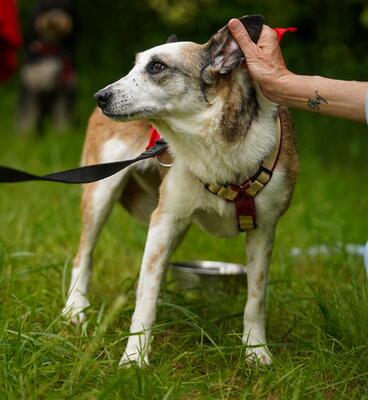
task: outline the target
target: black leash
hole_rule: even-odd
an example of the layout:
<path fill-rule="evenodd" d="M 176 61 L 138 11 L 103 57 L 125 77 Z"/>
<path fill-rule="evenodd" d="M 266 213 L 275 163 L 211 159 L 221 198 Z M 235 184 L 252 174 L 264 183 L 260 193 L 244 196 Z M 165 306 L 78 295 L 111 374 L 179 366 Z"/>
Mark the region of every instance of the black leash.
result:
<path fill-rule="evenodd" d="M 41 176 L 28 173 L 27 172 L 3 166 L 0 166 L 0 183 L 10 183 L 32 181 L 44 181 L 65 183 L 72 184 L 79 184 L 95 182 L 111 176 L 122 170 L 130 165 L 142 160 L 155 157 L 167 149 L 168 145 L 164 140 L 161 139 L 156 141 L 155 145 L 141 154 L 137 157 L 133 159 L 107 163 L 99 164 L 72 169 Z"/>

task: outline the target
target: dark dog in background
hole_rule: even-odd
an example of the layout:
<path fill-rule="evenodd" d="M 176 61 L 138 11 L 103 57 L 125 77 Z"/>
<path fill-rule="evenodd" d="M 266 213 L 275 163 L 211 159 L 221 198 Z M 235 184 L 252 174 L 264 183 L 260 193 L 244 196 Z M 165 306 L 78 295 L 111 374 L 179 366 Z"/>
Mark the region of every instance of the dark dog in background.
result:
<path fill-rule="evenodd" d="M 43 123 L 46 116 L 51 116 L 53 127 L 60 131 L 64 130 L 70 125 L 75 97 L 76 81 L 74 54 L 76 23 L 76 17 L 72 0 L 42 0 L 35 8 L 30 19 L 29 37 L 27 41 L 26 56 L 20 72 L 21 84 L 21 89 L 17 121 L 19 131 L 24 132 L 42 131 Z"/>

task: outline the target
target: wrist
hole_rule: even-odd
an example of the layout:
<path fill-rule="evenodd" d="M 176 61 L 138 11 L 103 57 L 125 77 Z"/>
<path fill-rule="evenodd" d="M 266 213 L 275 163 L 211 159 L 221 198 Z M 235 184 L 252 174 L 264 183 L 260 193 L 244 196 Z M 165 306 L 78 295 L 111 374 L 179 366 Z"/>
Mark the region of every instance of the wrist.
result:
<path fill-rule="evenodd" d="M 297 75 L 293 73 L 286 69 L 277 74 L 278 75 L 269 79 L 262 85 L 262 89 L 265 95 L 272 101 L 279 104 L 284 105 L 294 85 L 293 83 L 297 77 Z"/>

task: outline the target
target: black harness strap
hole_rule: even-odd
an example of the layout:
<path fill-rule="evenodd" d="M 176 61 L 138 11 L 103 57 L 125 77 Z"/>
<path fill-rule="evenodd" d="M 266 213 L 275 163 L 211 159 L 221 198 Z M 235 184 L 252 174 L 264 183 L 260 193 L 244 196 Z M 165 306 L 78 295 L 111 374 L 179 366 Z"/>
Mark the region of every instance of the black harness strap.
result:
<path fill-rule="evenodd" d="M 164 140 L 161 139 L 156 141 L 155 145 L 151 148 L 147 150 L 134 159 L 119 161 L 108 163 L 99 164 L 72 169 L 41 176 L 36 175 L 4 166 L 0 166 L 0 183 L 10 183 L 32 181 L 44 181 L 65 183 L 72 184 L 81 184 L 95 182 L 111 176 L 122 170 L 130 165 L 142 160 L 155 157 L 167 149 L 168 145 Z"/>

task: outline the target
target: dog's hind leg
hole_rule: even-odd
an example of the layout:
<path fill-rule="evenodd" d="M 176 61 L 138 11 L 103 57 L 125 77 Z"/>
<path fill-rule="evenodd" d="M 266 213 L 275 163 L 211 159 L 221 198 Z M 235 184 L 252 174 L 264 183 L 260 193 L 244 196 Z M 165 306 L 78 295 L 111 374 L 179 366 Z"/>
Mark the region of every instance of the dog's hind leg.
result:
<path fill-rule="evenodd" d="M 55 97 L 51 112 L 52 112 L 52 119 L 54 127 L 57 131 L 62 132 L 66 131 L 70 127 L 72 120 L 72 110 L 73 102 L 71 94 L 65 91 L 60 92 Z"/>
<path fill-rule="evenodd" d="M 100 232 L 109 215 L 114 204 L 120 196 L 121 192 L 128 177 L 128 172 L 124 172 L 111 177 L 97 183 L 89 184 L 85 186 L 82 198 L 82 231 L 78 253 L 74 260 L 69 290 L 66 303 L 62 313 L 75 324 L 82 323 L 85 319 L 85 314 L 83 310 L 90 305 L 86 295 L 91 274 L 92 262 L 92 254 Z"/>
<path fill-rule="evenodd" d="M 18 131 L 22 134 L 26 134 L 35 133 L 39 127 L 41 118 L 41 103 L 37 95 L 31 92 L 27 92 L 24 88 L 22 91 L 21 98 L 16 117 L 16 126 Z"/>
<path fill-rule="evenodd" d="M 247 345 L 246 354 L 249 361 L 264 364 L 271 364 L 271 355 L 266 345 L 265 324 L 265 302 L 268 270 L 272 252 L 274 237 L 274 227 L 268 226 L 263 228 L 259 227 L 253 231 L 249 231 L 246 238 L 247 254 L 248 261 L 247 266 L 247 277 L 248 285 L 247 302 L 244 314 L 244 322 L 243 343 Z"/>

